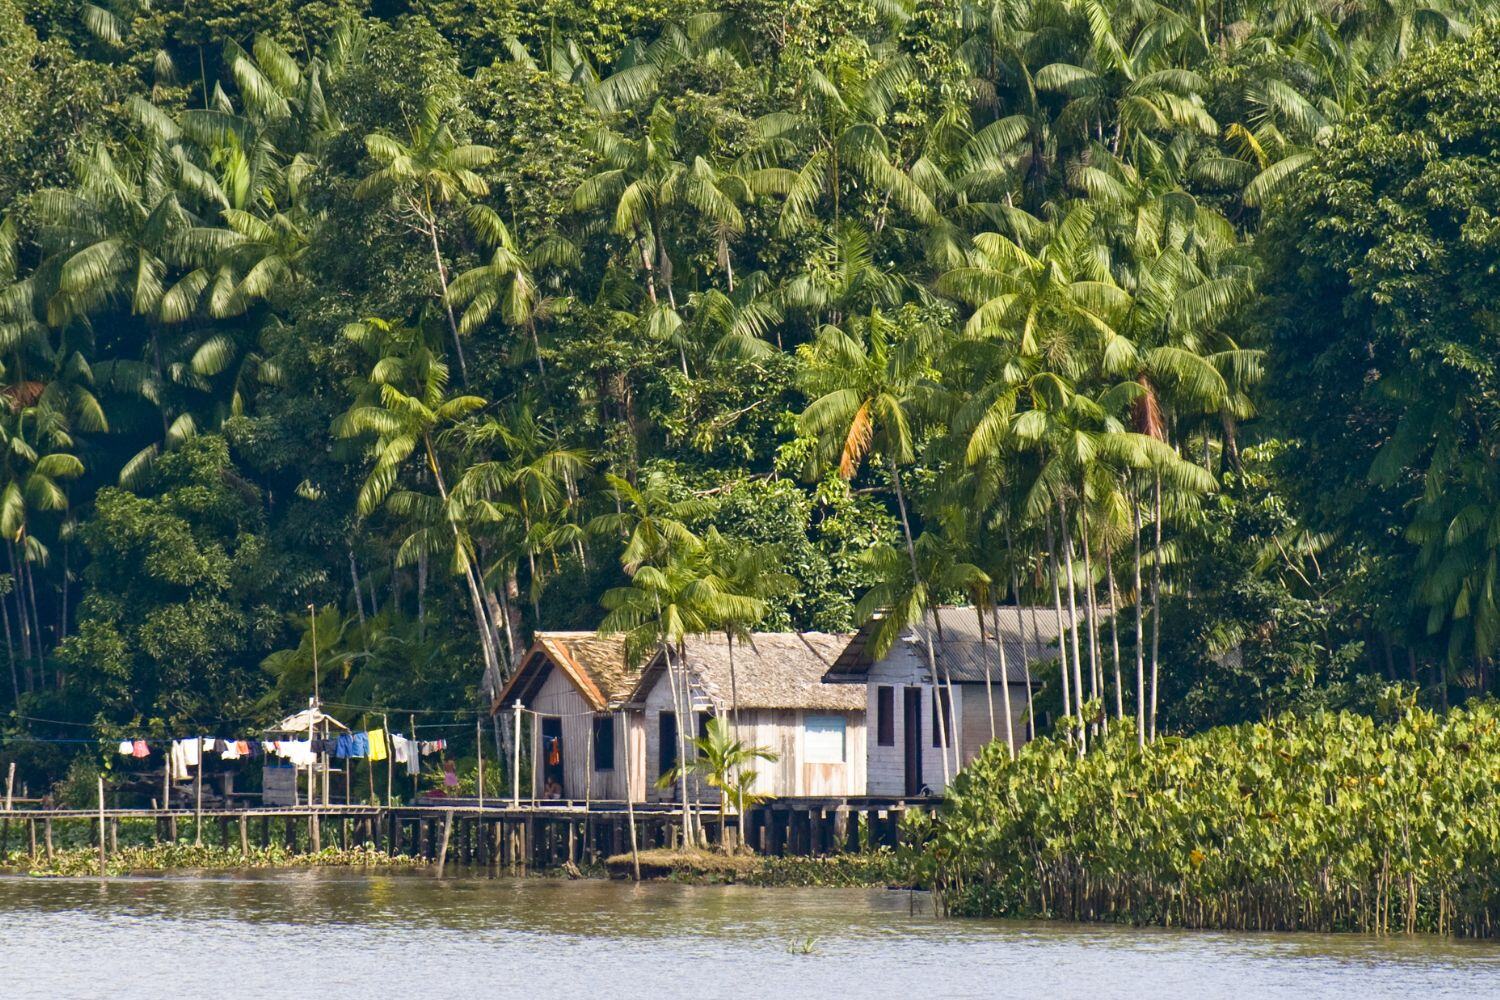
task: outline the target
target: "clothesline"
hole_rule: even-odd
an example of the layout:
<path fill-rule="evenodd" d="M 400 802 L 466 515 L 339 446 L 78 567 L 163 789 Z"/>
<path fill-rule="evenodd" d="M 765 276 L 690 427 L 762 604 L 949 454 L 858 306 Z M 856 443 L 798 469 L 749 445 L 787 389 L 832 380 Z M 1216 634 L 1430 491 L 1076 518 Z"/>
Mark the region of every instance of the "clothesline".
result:
<path fill-rule="evenodd" d="M 258 738 L 231 740 L 221 738 L 195 737 L 171 740 L 166 750 L 168 764 L 174 777 L 185 781 L 190 775 L 189 768 L 201 767 L 204 754 L 215 753 L 223 760 L 279 758 L 296 767 L 311 767 L 323 759 L 368 759 L 372 762 L 384 761 L 389 756 L 394 763 L 406 764 L 409 775 L 419 774 L 421 757 L 447 750 L 447 739 L 427 740 L 410 739 L 399 733 L 386 734 L 382 728 L 361 732 L 344 733 L 332 738 L 269 740 Z M 117 749 L 120 755 L 140 759 L 152 755 L 151 743 L 162 744 L 160 740 L 133 739 L 119 741 Z"/>

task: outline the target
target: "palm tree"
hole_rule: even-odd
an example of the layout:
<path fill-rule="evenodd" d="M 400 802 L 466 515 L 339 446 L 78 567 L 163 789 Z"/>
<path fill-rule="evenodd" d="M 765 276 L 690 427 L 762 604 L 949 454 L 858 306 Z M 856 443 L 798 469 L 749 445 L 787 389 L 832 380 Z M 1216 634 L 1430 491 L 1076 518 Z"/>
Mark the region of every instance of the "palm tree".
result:
<path fill-rule="evenodd" d="M 871 453 L 882 457 L 895 493 L 910 570 L 912 607 L 929 610 L 931 602 L 920 568 L 899 468 L 915 459 L 914 436 L 910 417 L 920 404 L 929 358 L 939 340 L 939 331 L 925 322 L 917 322 L 904 331 L 877 311 L 848 323 L 863 339 L 833 325 L 821 328 L 813 358 L 804 376 L 806 392 L 814 399 L 798 418 L 798 433 L 814 439 L 827 457 L 836 457 L 839 474 L 848 480 Z M 932 629 L 924 639 L 934 689 L 939 683 Z"/>
<path fill-rule="evenodd" d="M 358 183 L 354 195 L 362 198 L 383 197 L 407 225 L 430 242 L 443 305 L 453 341 L 462 383 L 468 383 L 467 367 L 449 285 L 448 268 L 441 243 L 439 210 L 445 205 L 459 204 L 488 194 L 488 185 L 476 171 L 492 162 L 496 154 L 488 146 L 460 143 L 454 134 L 447 111 L 437 96 L 428 96 L 417 119 L 411 124 L 406 141 L 378 132 L 366 135 L 365 146 L 375 168 Z"/>
<path fill-rule="evenodd" d="M 345 336 L 375 357 L 366 382 L 352 407 L 334 420 L 331 430 L 335 437 L 369 440 L 374 464 L 359 493 L 357 509 L 361 518 L 370 515 L 390 498 L 408 512 L 433 506 L 420 504 L 419 495 L 406 490 L 392 496 L 392 490 L 414 454 L 436 487 L 447 532 L 451 535 L 454 572 L 465 579 L 486 665 L 486 683 L 495 691 L 503 674 L 494 624 L 490 619 L 461 506 L 452 500 L 436 438 L 444 429 L 452 427 L 486 405 L 484 400 L 473 396 L 448 396 L 447 391 L 448 369 L 419 331 L 376 318 L 346 327 Z M 434 544 L 430 531 L 413 534 L 410 546 L 402 546 L 407 559 Z"/>
<path fill-rule="evenodd" d="M 718 791 L 720 843 L 722 852 L 729 853 L 730 845 L 727 828 L 728 805 L 732 796 L 742 819 L 746 806 L 765 799 L 749 790 L 758 775 L 746 767 L 758 760 L 773 762 L 779 759 L 776 753 L 765 747 L 747 745 L 717 718 L 708 719 L 703 735 L 690 741 L 695 755 L 691 758 L 680 758 L 679 763 L 659 778 L 659 788 L 669 788 L 679 781 L 685 785 L 688 777 L 695 774 L 702 775 L 706 784 Z"/>

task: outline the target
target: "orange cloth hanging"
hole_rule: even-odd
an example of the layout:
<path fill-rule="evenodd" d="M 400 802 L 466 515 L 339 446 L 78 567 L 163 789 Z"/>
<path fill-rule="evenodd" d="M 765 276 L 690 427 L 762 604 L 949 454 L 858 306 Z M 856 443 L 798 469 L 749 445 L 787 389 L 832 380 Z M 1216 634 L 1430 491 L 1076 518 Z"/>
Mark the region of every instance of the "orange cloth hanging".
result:
<path fill-rule="evenodd" d="M 561 764 L 560 751 L 560 738 L 552 738 L 551 743 L 551 747 L 547 759 L 548 766 L 557 766 Z"/>

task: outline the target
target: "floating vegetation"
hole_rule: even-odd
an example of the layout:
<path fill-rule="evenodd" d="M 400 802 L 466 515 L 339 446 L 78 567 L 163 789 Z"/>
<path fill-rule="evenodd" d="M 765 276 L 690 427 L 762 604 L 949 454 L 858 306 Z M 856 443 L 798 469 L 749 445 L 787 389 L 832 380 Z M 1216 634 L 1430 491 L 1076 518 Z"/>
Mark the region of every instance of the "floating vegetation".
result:
<path fill-rule="evenodd" d="M 295 853 L 281 846 L 255 847 L 243 854 L 238 848 L 185 844 L 162 844 L 142 847 L 124 847 L 110 855 L 106 861 L 105 874 L 115 876 L 144 872 L 202 869 L 259 869 L 313 867 L 419 867 L 428 864 L 424 859 L 390 855 L 370 847 L 335 848 L 331 847 L 312 853 Z M 32 859 L 24 852 L 14 852 L 0 860 L 0 870 L 8 869 L 36 876 L 86 876 L 99 874 L 98 850 L 90 848 L 69 848 L 56 851 L 50 860 L 41 854 Z"/>
<path fill-rule="evenodd" d="M 997 743 L 955 780 L 945 806 L 933 817 L 911 816 L 906 833 L 916 844 L 916 874 L 954 914 L 1023 916 L 1233 929 L 1443 933 L 1481 937 L 1495 936 L 1500 889 L 1500 707 L 1489 701 L 1438 715 L 1392 699 L 1383 721 L 1349 713 L 1324 713 L 1214 729 L 1193 737 L 1165 738 L 1141 750 L 1131 725 L 1115 726 L 1081 758 L 1064 739 L 1041 739 L 1027 746 L 1013 763 Z"/>

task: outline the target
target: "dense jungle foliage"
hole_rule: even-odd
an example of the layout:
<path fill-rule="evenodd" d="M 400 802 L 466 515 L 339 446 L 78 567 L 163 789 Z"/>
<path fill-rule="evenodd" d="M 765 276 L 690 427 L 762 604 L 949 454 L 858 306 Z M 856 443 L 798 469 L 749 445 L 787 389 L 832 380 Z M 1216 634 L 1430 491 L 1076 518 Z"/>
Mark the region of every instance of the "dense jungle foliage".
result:
<path fill-rule="evenodd" d="M 0 0 L 0 436 L 0 619 L 8 651 L 0 681 L 4 750 L 39 784 L 124 735 L 165 736 L 269 721 L 309 695 L 314 644 L 335 709 L 422 708 L 460 739 L 535 628 L 623 626 L 647 641 L 687 630 L 848 629 L 882 606 L 890 629 L 918 625 L 939 601 L 1070 606 L 1085 623 L 1050 655 L 1034 713 L 1088 743 L 1104 717 L 1136 720 L 1136 741 L 1293 712 L 1372 708 L 1392 681 L 1434 706 L 1488 692 L 1497 637 L 1496 327 L 1487 299 L 1496 257 L 1497 42 L 1484 1 L 730 0 L 726 3 L 493 0 L 261 2 Z"/>
<path fill-rule="evenodd" d="M 954 912 L 1262 930 L 1424 931 L 1486 937 L 1495 935 L 1500 892 L 1493 874 L 1500 848 L 1500 722 L 1493 701 L 1437 714 L 1393 698 L 1376 719 L 1348 712 L 1287 715 L 1183 737 L 1164 737 L 1142 750 L 1128 730 L 1117 728 L 1083 759 L 1064 739 L 1037 739 L 1013 762 L 994 744 L 957 778 L 937 819 L 912 831 L 926 841 L 919 872 Z"/>

